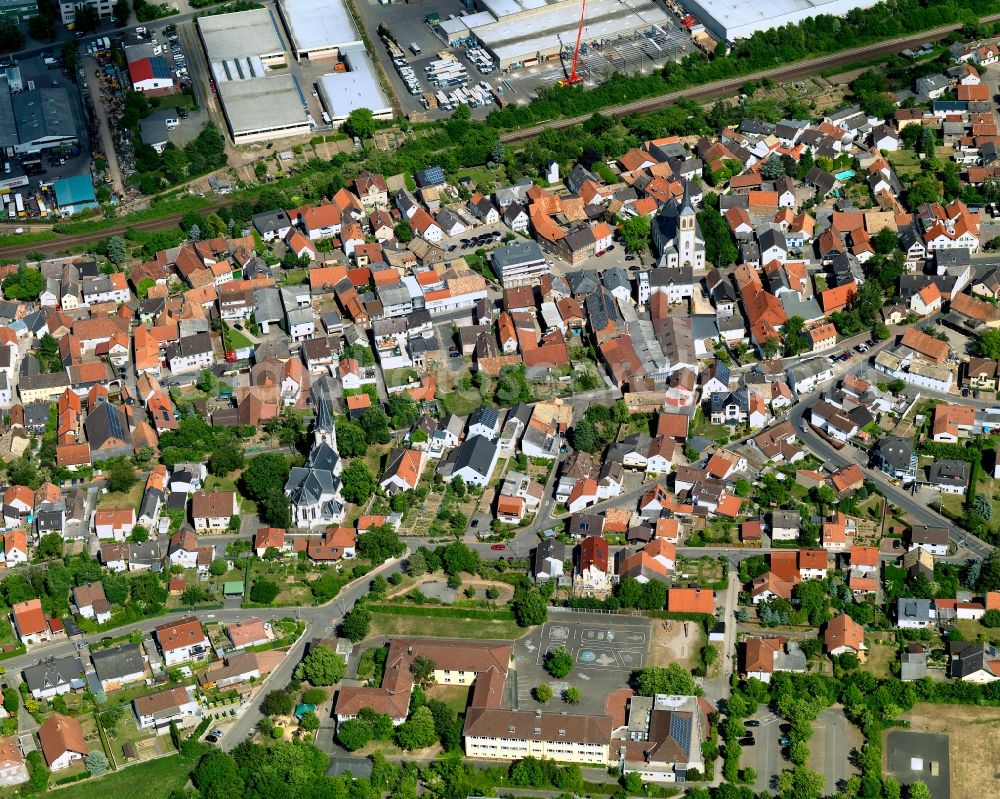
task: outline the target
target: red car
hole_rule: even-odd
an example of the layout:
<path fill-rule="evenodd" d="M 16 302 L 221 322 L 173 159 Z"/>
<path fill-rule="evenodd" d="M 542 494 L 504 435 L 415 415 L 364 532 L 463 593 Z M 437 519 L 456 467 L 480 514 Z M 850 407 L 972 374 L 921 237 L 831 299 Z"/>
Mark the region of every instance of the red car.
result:
<path fill-rule="evenodd" d="M 491 546 L 491 550 L 494 551 L 504 551 L 506 548 L 504 544 L 495 544 Z"/>

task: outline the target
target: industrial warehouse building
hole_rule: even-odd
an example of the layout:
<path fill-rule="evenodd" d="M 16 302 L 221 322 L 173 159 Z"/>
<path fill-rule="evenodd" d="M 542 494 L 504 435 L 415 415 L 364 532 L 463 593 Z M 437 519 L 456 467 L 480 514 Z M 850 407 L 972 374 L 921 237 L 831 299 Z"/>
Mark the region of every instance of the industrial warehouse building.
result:
<path fill-rule="evenodd" d="M 245 11 L 202 17 L 197 20 L 198 29 L 212 72 L 232 140 L 237 145 L 291 136 L 308 135 L 311 130 L 300 88 L 291 74 L 271 73 L 270 65 L 287 64 L 284 44 L 279 31 L 279 23 L 269 9 L 254 9 Z"/>
<path fill-rule="evenodd" d="M 77 143 L 77 131 L 68 94 L 65 88 L 38 88 L 13 94 L 5 80 L 0 80 L 0 148 L 12 148 L 19 153 L 36 153 L 49 148 L 71 146 Z"/>
<path fill-rule="evenodd" d="M 681 4 L 704 24 L 710 33 L 722 41 L 733 42 L 740 38 L 747 38 L 757 31 L 771 29 L 800 22 L 808 18 L 824 15 L 839 17 L 856 8 L 869 8 L 875 5 L 879 0 L 770 0 L 766 3 L 756 3 L 743 0 L 680 0 Z"/>
<path fill-rule="evenodd" d="M 481 0 L 482 12 L 456 20 L 449 20 L 445 34 L 451 42 L 474 36 L 490 52 L 501 69 L 535 65 L 539 61 L 557 57 L 564 48 L 572 49 L 576 41 L 581 12 L 579 0 L 561 0 L 557 2 L 542 0 Z M 587 5 L 582 38 L 583 43 L 609 42 L 632 38 L 636 35 L 670 25 L 666 13 L 651 0 L 636 0 L 626 3 L 616 0 L 590 0 Z"/>
<path fill-rule="evenodd" d="M 343 0 L 281 0 L 278 5 L 295 59 L 314 59 L 339 56 L 347 48 L 363 46 L 363 41 Z"/>
<path fill-rule="evenodd" d="M 335 126 L 342 124 L 353 110 L 364 108 L 371 110 L 375 119 L 391 119 L 393 115 L 392 105 L 385 95 L 376 76 L 373 64 L 364 47 L 355 45 L 342 51 L 342 57 L 348 71 L 330 73 L 322 76 L 317 81 L 321 101 Z"/>

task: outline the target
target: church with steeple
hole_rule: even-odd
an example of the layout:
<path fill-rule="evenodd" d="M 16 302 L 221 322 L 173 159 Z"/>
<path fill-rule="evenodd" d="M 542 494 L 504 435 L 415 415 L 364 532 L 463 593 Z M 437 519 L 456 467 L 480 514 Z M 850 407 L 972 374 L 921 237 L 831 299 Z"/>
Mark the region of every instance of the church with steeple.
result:
<path fill-rule="evenodd" d="M 685 181 L 685 190 L 681 201 L 673 197 L 659 209 L 652 219 L 652 235 L 654 247 L 659 257 L 658 266 L 673 268 L 690 268 L 694 270 L 704 270 L 706 266 L 705 253 L 705 243 L 690 196 L 690 185 Z"/>
<path fill-rule="evenodd" d="M 332 387 L 329 377 L 322 377 L 314 385 L 312 391 L 315 413 L 313 428 L 313 443 L 305 466 L 291 468 L 284 488 L 285 494 L 289 501 L 294 525 L 300 528 L 324 527 L 342 522 L 346 512 L 345 504 L 341 493 L 342 483 L 341 479 L 342 465 L 338 454 L 332 400 Z"/>

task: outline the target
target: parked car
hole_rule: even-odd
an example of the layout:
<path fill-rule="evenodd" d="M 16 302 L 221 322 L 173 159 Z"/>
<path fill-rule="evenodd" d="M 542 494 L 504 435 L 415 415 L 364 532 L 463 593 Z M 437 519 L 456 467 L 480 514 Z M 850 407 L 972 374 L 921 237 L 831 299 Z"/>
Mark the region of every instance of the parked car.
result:
<path fill-rule="evenodd" d="M 739 739 L 739 744 L 744 747 L 753 746 L 755 745 L 755 740 L 753 736 L 750 736 Z"/>
<path fill-rule="evenodd" d="M 790 746 L 792 742 L 788 736 L 783 735 L 779 739 L 779 746 Z"/>
<path fill-rule="evenodd" d="M 745 727 L 760 727 L 760 721 L 755 719 L 749 719 L 744 722 Z"/>
<path fill-rule="evenodd" d="M 491 550 L 494 551 L 504 551 L 507 547 L 503 544 L 495 544 L 491 546 Z"/>

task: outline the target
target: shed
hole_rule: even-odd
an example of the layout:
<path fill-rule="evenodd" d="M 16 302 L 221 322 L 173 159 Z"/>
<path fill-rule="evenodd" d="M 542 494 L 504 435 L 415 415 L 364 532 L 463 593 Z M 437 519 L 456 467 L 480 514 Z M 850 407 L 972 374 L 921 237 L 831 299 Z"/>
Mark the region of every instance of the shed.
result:
<path fill-rule="evenodd" d="M 223 586 L 224 596 L 239 596 L 243 595 L 245 586 L 243 581 L 226 581 Z"/>

